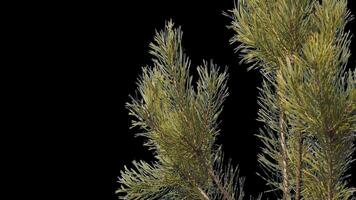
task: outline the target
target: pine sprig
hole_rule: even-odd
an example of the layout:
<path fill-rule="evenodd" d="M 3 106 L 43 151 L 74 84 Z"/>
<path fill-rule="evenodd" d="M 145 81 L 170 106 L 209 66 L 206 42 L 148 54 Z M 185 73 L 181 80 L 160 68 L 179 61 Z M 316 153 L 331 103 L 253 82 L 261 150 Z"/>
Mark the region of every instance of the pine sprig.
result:
<path fill-rule="evenodd" d="M 237 168 L 228 163 L 226 168 L 222 168 L 223 158 L 221 151 L 215 143 L 216 138 L 219 134 L 218 119 L 223 107 L 223 103 L 228 95 L 228 91 L 226 83 L 228 78 L 227 71 L 220 72 L 219 67 L 212 62 L 203 62 L 203 65 L 198 67 L 198 78 L 196 87 L 193 87 L 192 78 L 189 73 L 190 65 L 190 59 L 185 55 L 181 44 L 182 40 L 182 32 L 180 28 L 175 28 L 170 20 L 166 25 L 164 30 L 155 32 L 154 42 L 150 44 L 153 66 L 143 68 L 143 74 L 138 82 L 138 97 L 135 97 L 126 105 L 134 119 L 132 125 L 141 129 L 142 133 L 136 134 L 147 139 L 145 144 L 150 150 L 154 151 L 157 161 L 151 165 L 142 161 L 134 163 L 135 169 L 130 170 L 126 168 L 122 171 L 119 180 L 121 187 L 118 191 L 121 199 L 192 199 L 219 200 L 224 199 L 229 200 L 242 199 L 243 195 L 241 186 L 243 182 L 238 177 Z"/>
<path fill-rule="evenodd" d="M 348 169 L 352 161 L 351 156 L 354 151 L 353 143 L 355 130 L 355 71 L 346 72 L 346 64 L 349 57 L 350 33 L 344 31 L 346 24 L 352 19 L 345 0 L 330 0 L 314 1 L 310 0 L 246 1 L 240 0 L 229 14 L 233 21 L 229 27 L 236 32 L 235 36 L 231 39 L 231 43 L 239 43 L 237 49 L 242 57 L 242 62 L 250 63 L 252 68 L 259 68 L 265 80 L 260 91 L 259 104 L 261 108 L 259 112 L 259 120 L 265 124 L 258 136 L 264 145 L 259 160 L 265 172 L 264 177 L 271 186 L 273 191 L 280 190 L 284 199 L 324 199 L 328 200 L 339 199 L 351 199 L 354 189 L 347 186 Z"/>

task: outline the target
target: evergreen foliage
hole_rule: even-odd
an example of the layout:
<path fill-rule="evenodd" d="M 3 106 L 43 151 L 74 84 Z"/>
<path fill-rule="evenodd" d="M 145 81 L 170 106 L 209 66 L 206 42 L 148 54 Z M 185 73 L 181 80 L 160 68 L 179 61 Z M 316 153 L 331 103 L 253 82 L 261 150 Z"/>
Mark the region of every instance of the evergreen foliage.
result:
<path fill-rule="evenodd" d="M 263 171 L 260 175 L 264 178 L 278 199 L 289 200 L 346 200 L 355 199 L 356 189 L 349 185 L 349 169 L 353 161 L 354 145 L 356 126 L 356 68 L 348 69 L 347 64 L 350 54 L 350 33 L 345 30 L 345 26 L 352 19 L 345 0 L 238 0 L 233 10 L 226 14 L 232 18 L 229 27 L 236 32 L 230 43 L 238 43 L 236 50 L 241 53 L 241 62 L 250 63 L 249 69 L 258 69 L 263 77 L 258 103 L 260 107 L 257 120 L 263 123 L 257 136 L 263 143 L 258 159 Z M 132 127 L 137 127 L 143 132 L 136 134 L 146 138 L 145 146 L 154 152 L 155 161 L 151 163 L 143 161 L 133 161 L 133 169 L 128 169 L 126 165 L 119 178 L 120 187 L 117 192 L 121 199 L 149 200 L 160 199 L 171 199 L 240 200 L 244 199 L 243 185 L 244 179 L 238 177 L 238 169 L 229 162 L 225 162 L 221 147 L 214 142 L 219 134 L 218 119 L 223 107 L 223 103 L 229 93 L 226 84 L 228 76 L 226 71 L 221 72 L 213 62 L 205 62 L 197 67 L 198 79 L 194 84 L 190 71 L 190 62 L 182 47 L 182 31 L 169 20 L 162 31 L 157 31 L 153 42 L 150 46 L 153 64 L 143 68 L 143 73 L 138 82 L 138 96 L 132 98 L 127 107 L 133 117 Z"/>
<path fill-rule="evenodd" d="M 224 163 L 221 147 L 215 144 L 216 137 L 219 135 L 218 118 L 222 110 L 222 105 L 228 94 L 226 83 L 228 77 L 226 71 L 221 72 L 213 62 L 203 62 L 202 66 L 197 67 L 199 77 L 195 88 L 192 82 L 192 77 L 189 72 L 190 66 L 190 60 L 185 54 L 181 44 L 182 38 L 182 32 L 180 28 L 175 28 L 171 21 L 166 24 L 164 31 L 157 32 L 154 41 L 150 46 L 150 54 L 152 55 L 153 67 L 143 67 L 143 74 L 138 82 L 138 97 L 134 97 L 127 107 L 134 118 L 133 127 L 139 127 L 143 132 L 136 135 L 147 138 L 145 145 L 155 153 L 156 161 L 150 164 L 143 161 L 133 162 L 134 169 L 125 168 L 121 173 L 119 180 L 121 188 L 117 190 L 120 199 L 190 199 L 241 200 L 244 196 L 242 189 L 243 179 L 238 179 L 238 170 L 230 162 Z"/>
<path fill-rule="evenodd" d="M 346 0 L 323 0 L 319 1 L 309 0 L 240 0 L 229 14 L 233 20 L 229 27 L 235 31 L 235 36 L 231 39 L 231 43 L 239 43 L 238 49 L 242 58 L 242 62 L 251 63 L 250 69 L 255 68 L 260 70 L 264 78 L 260 92 L 259 103 L 260 107 L 258 120 L 264 123 L 258 136 L 264 145 L 259 156 L 259 161 L 264 170 L 263 177 L 276 193 L 277 197 L 287 200 L 291 199 L 322 200 L 345 200 L 354 198 L 355 188 L 348 187 L 349 169 L 352 162 L 353 144 L 356 128 L 355 122 L 356 102 L 356 70 L 347 70 L 346 66 L 349 57 L 350 33 L 345 31 L 345 26 L 351 19 Z"/>

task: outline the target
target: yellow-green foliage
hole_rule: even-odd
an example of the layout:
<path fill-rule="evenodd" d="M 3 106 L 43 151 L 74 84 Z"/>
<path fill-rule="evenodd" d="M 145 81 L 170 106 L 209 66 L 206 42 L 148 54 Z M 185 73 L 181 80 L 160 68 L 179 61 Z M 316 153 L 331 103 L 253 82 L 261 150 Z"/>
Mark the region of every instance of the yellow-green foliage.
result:
<path fill-rule="evenodd" d="M 282 199 L 338 200 L 351 198 L 355 190 L 347 185 L 348 170 L 352 161 L 353 145 L 355 130 L 355 107 L 356 99 L 355 95 L 356 75 L 355 69 L 347 71 L 346 66 L 349 56 L 350 34 L 344 31 L 346 23 L 350 21 L 350 14 L 347 9 L 347 0 L 250 0 L 248 1 L 238 1 L 235 9 L 231 12 L 232 22 L 230 26 L 237 34 L 231 39 L 232 43 L 241 43 L 237 49 L 241 52 L 244 61 L 260 68 L 265 80 L 261 89 L 259 118 L 265 125 L 258 136 L 264 144 L 259 160 L 266 172 L 263 176 L 274 189 L 280 189 Z M 283 148 L 284 143 L 288 148 Z"/>
<path fill-rule="evenodd" d="M 145 145 L 154 152 L 157 161 L 151 164 L 142 161 L 133 163 L 135 169 L 124 169 L 119 180 L 121 187 L 118 191 L 119 197 L 123 199 L 140 199 L 144 200 L 151 199 L 217 199 L 225 199 L 229 200 L 242 199 L 244 195 L 239 188 L 243 181 L 238 179 L 237 169 L 229 164 L 223 166 L 223 156 L 219 147 L 214 144 L 216 137 L 219 133 L 218 124 L 218 117 L 222 110 L 222 104 L 228 94 L 226 85 L 227 77 L 227 72 L 219 72 L 218 67 L 211 62 L 205 62 L 197 68 L 199 76 L 195 88 L 192 84 L 192 78 L 189 74 L 190 62 L 184 53 L 181 45 L 182 35 L 180 28 L 174 28 L 172 22 L 168 22 L 164 30 L 156 33 L 154 40 L 150 45 L 150 53 L 153 57 L 153 66 L 143 68 L 143 74 L 138 83 L 138 97 L 132 98 L 132 102 L 127 104 L 130 114 L 134 117 L 133 126 L 141 128 L 142 132 L 136 135 L 147 137 Z"/>

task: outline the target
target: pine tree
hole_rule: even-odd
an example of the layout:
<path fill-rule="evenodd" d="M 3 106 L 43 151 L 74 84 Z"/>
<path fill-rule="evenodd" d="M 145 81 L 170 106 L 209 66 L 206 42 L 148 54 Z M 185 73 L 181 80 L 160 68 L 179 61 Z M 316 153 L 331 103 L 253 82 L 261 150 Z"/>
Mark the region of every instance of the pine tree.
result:
<path fill-rule="evenodd" d="M 345 26 L 351 19 L 346 0 L 323 0 L 319 1 L 309 0 L 240 0 L 229 14 L 233 20 L 229 27 L 235 31 L 236 35 L 231 39 L 231 43 L 240 43 L 237 49 L 241 54 L 242 62 L 253 64 L 249 69 L 258 68 L 265 79 L 260 90 L 259 103 L 260 107 L 258 120 L 265 124 L 260 130 L 258 136 L 264 145 L 259 156 L 259 161 L 264 171 L 262 176 L 277 194 L 284 200 L 294 199 L 319 200 L 344 200 L 354 198 L 355 189 L 348 187 L 349 168 L 352 161 L 353 145 L 356 128 L 355 122 L 356 118 L 356 70 L 347 70 L 347 62 L 350 55 L 350 33 L 345 31 Z"/>
<path fill-rule="evenodd" d="M 194 88 L 192 81 L 192 77 L 189 72 L 190 68 L 190 60 L 185 54 L 181 44 L 182 38 L 182 32 L 180 28 L 175 28 L 170 20 L 166 25 L 164 30 L 156 33 L 154 40 L 150 45 L 150 54 L 152 55 L 153 67 L 143 67 L 143 73 L 138 82 L 138 97 L 134 97 L 127 107 L 134 118 L 132 126 L 141 128 L 142 132 L 136 135 L 147 138 L 145 145 L 154 152 L 156 161 L 150 164 L 144 161 L 133 161 L 134 169 L 124 168 L 119 179 L 121 186 L 117 191 L 120 199 L 141 199 L 145 200 L 156 199 L 193 199 L 240 200 L 245 196 L 242 189 L 243 179 L 238 178 L 238 169 L 232 166 L 230 162 L 225 163 L 220 146 L 215 144 L 216 137 L 219 135 L 218 118 L 222 110 L 224 100 L 228 95 L 226 83 L 228 75 L 226 71 L 220 72 L 217 66 L 211 62 L 203 62 L 202 66 L 197 67 L 199 77 Z"/>

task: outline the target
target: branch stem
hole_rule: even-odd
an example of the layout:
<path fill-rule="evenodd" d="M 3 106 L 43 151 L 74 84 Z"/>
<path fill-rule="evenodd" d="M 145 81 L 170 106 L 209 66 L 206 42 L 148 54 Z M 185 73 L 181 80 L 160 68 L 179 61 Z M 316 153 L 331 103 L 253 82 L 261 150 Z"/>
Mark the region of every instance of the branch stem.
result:
<path fill-rule="evenodd" d="M 204 165 L 204 166 L 207 170 L 209 177 L 214 181 L 222 195 L 223 195 L 223 200 L 235 200 L 229 195 L 228 191 L 226 191 L 224 187 L 220 181 L 219 177 L 215 174 L 213 169 L 212 166 L 210 166 L 208 161 L 202 156 L 201 152 L 194 149 L 195 152 L 197 157 L 199 158 Z"/>
<path fill-rule="evenodd" d="M 208 173 L 210 177 L 211 177 L 218 187 L 218 188 L 222 194 L 223 195 L 223 199 L 226 200 L 233 200 L 226 190 L 224 188 L 219 179 L 215 174 L 213 170 L 212 171 L 211 167 L 208 167 Z"/>
<path fill-rule="evenodd" d="M 199 187 L 197 187 L 197 188 L 202 196 L 202 198 L 206 200 L 210 200 L 207 194 Z"/>
<path fill-rule="evenodd" d="M 297 162 L 296 181 L 296 195 L 295 200 L 300 200 L 301 198 L 301 191 L 303 170 L 302 167 L 302 155 L 303 151 L 302 146 L 303 145 L 302 142 L 302 132 L 299 132 L 298 135 L 297 151 L 298 155 Z"/>
<path fill-rule="evenodd" d="M 283 192 L 283 200 L 290 200 L 289 193 L 288 173 L 287 166 L 288 168 L 288 163 L 287 158 L 288 160 L 287 154 L 286 139 L 286 135 L 284 130 L 285 116 L 286 118 L 284 111 L 281 111 L 279 120 L 280 136 L 280 142 L 282 153 L 282 176 Z"/>
<path fill-rule="evenodd" d="M 333 136 L 333 132 L 331 131 L 327 131 L 326 138 L 327 136 L 327 158 L 328 172 L 327 191 L 327 199 L 329 200 L 333 200 L 334 198 L 334 177 L 334 166 L 332 152 L 332 148 Z"/>
<path fill-rule="evenodd" d="M 279 140 L 281 149 L 282 161 L 281 165 L 282 175 L 282 187 L 283 195 L 282 199 L 285 200 L 290 200 L 289 186 L 289 182 L 288 175 L 289 177 L 288 170 L 288 156 L 287 152 L 286 133 L 285 127 L 286 119 L 286 115 L 284 110 L 283 107 L 282 101 L 283 97 L 280 92 L 281 91 L 277 91 L 280 113 L 279 114 Z M 281 82 L 277 81 L 277 90 L 280 90 L 280 86 Z"/>

